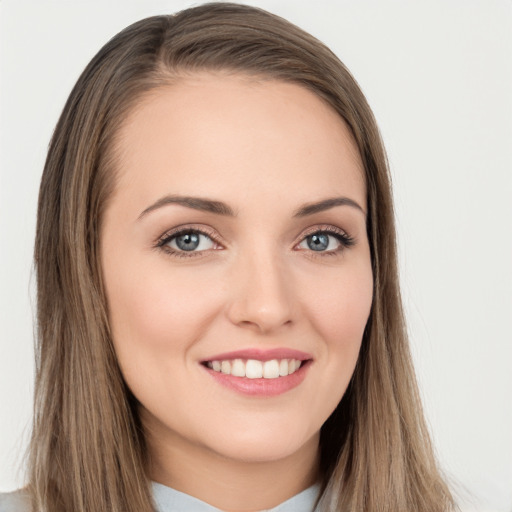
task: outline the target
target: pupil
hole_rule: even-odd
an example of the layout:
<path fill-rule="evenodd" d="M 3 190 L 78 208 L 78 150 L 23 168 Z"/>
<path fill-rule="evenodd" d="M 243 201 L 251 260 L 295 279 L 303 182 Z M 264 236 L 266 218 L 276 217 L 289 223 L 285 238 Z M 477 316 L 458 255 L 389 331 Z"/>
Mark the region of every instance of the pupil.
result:
<path fill-rule="evenodd" d="M 329 242 L 328 235 L 324 234 L 315 234 L 308 237 L 307 242 L 309 248 L 315 251 L 321 251 L 325 250 L 328 246 Z"/>
<path fill-rule="evenodd" d="M 176 245 L 182 250 L 187 251 L 191 251 L 197 248 L 199 244 L 199 235 L 195 233 L 189 233 L 178 236 L 176 240 Z"/>

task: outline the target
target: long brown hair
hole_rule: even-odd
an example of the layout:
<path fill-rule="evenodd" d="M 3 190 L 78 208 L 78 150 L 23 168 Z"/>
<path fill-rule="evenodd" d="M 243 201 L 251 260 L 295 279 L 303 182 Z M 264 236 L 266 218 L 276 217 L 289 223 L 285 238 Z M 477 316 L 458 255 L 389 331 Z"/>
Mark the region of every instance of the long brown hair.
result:
<path fill-rule="evenodd" d="M 98 250 L 102 213 L 116 185 L 116 135 L 127 114 L 145 93 L 197 70 L 229 71 L 301 84 L 327 102 L 350 127 L 364 162 L 369 210 L 367 223 L 374 277 L 374 299 L 355 373 L 343 399 L 322 428 L 320 444 L 323 481 L 322 510 L 350 511 L 431 512 L 452 510 L 453 501 L 437 469 L 421 407 L 409 351 L 398 282 L 394 219 L 389 173 L 385 154 L 375 119 L 356 81 L 333 53 L 316 39 L 283 19 L 259 9 L 241 5 L 216 3 L 188 9 L 175 15 L 151 17 L 131 25 L 108 42 L 90 62 L 70 94 L 51 141 L 40 188 L 35 255 L 38 292 L 37 366 L 34 422 L 29 461 L 29 485 L 35 509 L 48 512 L 147 512 L 153 510 L 147 467 L 144 435 L 134 400 L 121 375 L 112 345 Z"/>

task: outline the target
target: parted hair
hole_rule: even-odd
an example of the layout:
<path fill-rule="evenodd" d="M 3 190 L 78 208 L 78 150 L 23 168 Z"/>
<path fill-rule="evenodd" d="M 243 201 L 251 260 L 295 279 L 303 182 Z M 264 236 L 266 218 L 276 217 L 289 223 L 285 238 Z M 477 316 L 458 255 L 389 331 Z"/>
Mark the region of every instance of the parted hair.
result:
<path fill-rule="evenodd" d="M 376 122 L 364 96 L 350 72 L 328 48 L 312 36 L 282 18 L 257 8 L 229 3 L 212 3 L 184 10 L 174 15 L 154 16 L 135 23 L 117 34 L 98 52 L 80 76 L 66 103 L 51 140 L 40 187 L 35 252 L 37 299 L 36 379 L 33 432 L 28 454 L 28 483 L 34 509 L 40 512 L 151 512 L 153 508 L 144 433 L 135 400 L 123 380 L 113 346 L 99 252 L 103 213 L 116 186 L 116 137 L 124 120 L 145 94 L 197 71 L 223 71 L 299 84 L 321 98 L 340 116 L 351 130 L 364 164 L 368 206 L 367 227 L 373 269 L 374 297 L 355 372 L 342 400 L 320 430 L 322 492 L 320 510 L 346 512 L 437 512 L 453 510 L 454 504 L 436 464 L 421 405 L 410 354 L 399 288 L 392 193 L 386 156 Z"/>

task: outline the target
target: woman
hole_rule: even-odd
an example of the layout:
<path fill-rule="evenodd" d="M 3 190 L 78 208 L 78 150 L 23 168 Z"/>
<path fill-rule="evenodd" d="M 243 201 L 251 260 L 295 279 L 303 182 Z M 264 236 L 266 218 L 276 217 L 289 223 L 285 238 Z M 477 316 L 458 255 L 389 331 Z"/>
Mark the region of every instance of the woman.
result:
<path fill-rule="evenodd" d="M 41 183 L 35 258 L 37 267 L 39 344 L 34 426 L 30 454 L 30 482 L 25 495 L 7 498 L 46 511 L 165 510 L 348 510 L 439 511 L 453 508 L 451 497 L 437 470 L 421 410 L 404 328 L 398 284 L 391 192 L 384 151 L 373 116 L 354 79 L 336 57 L 314 38 L 278 17 L 245 5 L 214 4 L 140 21 L 117 35 L 94 57 L 73 90 L 54 133 Z"/>

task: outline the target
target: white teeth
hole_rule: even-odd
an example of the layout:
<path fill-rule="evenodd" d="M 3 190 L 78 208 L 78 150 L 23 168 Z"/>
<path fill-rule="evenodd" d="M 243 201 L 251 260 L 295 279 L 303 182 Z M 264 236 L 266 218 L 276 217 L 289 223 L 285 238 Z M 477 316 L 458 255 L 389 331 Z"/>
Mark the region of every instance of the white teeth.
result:
<path fill-rule="evenodd" d="M 292 374 L 300 368 L 302 361 L 293 359 L 270 360 L 265 362 L 252 359 L 247 360 L 237 359 L 232 360 L 224 360 L 220 361 L 216 360 L 207 362 L 206 366 L 214 371 L 237 377 L 245 377 L 251 379 L 261 378 L 274 379 Z"/>
<path fill-rule="evenodd" d="M 272 379 L 280 377 L 279 376 L 279 364 L 277 360 L 269 360 L 271 361 L 266 361 L 263 366 L 263 377 L 268 379 Z"/>
<path fill-rule="evenodd" d="M 237 359 L 233 361 L 231 368 L 231 375 L 239 377 L 245 377 L 246 375 L 246 369 L 245 365 L 242 360 L 238 359 Z"/>
<path fill-rule="evenodd" d="M 262 378 L 263 376 L 263 365 L 261 361 L 255 360 L 248 360 L 246 364 L 246 377 L 252 379 L 258 378 Z"/>
<path fill-rule="evenodd" d="M 225 374 L 230 374 L 231 372 L 231 365 L 230 361 L 226 360 L 221 362 L 221 372 Z"/>

